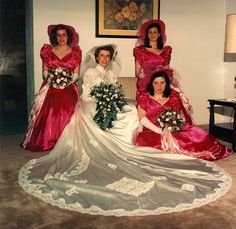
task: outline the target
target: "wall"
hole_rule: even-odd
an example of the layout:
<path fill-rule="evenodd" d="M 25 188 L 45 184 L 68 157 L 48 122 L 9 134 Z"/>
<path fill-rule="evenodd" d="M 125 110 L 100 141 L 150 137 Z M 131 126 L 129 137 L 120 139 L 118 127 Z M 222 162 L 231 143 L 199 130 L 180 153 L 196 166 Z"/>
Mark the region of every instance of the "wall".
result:
<path fill-rule="evenodd" d="M 224 87 L 225 97 L 227 98 L 231 98 L 236 96 L 236 82 L 234 79 L 235 76 L 236 78 L 236 66 L 235 62 L 225 62 L 225 82 Z M 226 15 L 229 14 L 236 14 L 236 4 L 235 0 L 227 0 L 226 3 L 225 19 L 224 23 L 226 23 Z M 234 88 L 234 90 L 231 89 Z"/>
<path fill-rule="evenodd" d="M 34 52 L 35 64 L 35 82 L 37 90 L 40 86 L 41 82 L 41 61 L 39 55 L 40 49 L 44 43 L 48 43 L 47 28 L 48 24 L 56 24 L 60 23 L 69 24 L 75 27 L 78 32 L 79 32 L 80 38 L 79 44 L 82 50 L 83 59 L 87 52 L 94 46 L 111 43 L 118 45 L 119 49 L 119 55 L 122 59 L 122 68 L 121 75 L 125 77 L 130 77 L 134 76 L 134 60 L 132 56 L 132 49 L 135 45 L 136 39 L 104 38 L 95 38 L 95 1 L 91 0 L 84 1 L 82 5 L 80 1 L 75 0 L 71 0 L 67 3 L 70 3 L 65 5 L 64 0 L 39 0 L 41 1 L 34 0 L 34 33 L 35 41 L 34 46 L 35 54 Z M 54 8 L 54 10 L 50 9 Z"/>
<path fill-rule="evenodd" d="M 222 98 L 234 95 L 235 90 L 230 83 L 235 75 L 236 63 L 227 64 L 223 62 L 224 38 L 226 4 L 228 1 L 227 10 L 231 9 L 232 0 L 197 0 L 161 0 L 161 19 L 165 21 L 167 29 L 167 43 L 173 47 L 171 66 L 175 68 L 180 74 L 182 78 L 181 83 L 183 90 L 193 106 L 194 110 L 194 116 L 196 124 L 206 124 L 209 120 L 208 104 L 207 99 L 212 98 Z M 70 24 L 76 28 L 80 35 L 80 45 L 82 49 L 84 58 L 90 48 L 101 44 L 114 43 L 118 45 L 119 49 L 119 56 L 122 61 L 122 67 L 121 76 L 130 77 L 134 77 L 134 59 L 132 54 L 132 50 L 135 45 L 136 39 L 112 38 L 95 38 L 95 1 L 91 0 L 84 1 L 70 0 L 65 4 L 64 0 L 33 0 L 33 10 L 34 42 L 35 88 L 37 91 L 41 83 L 41 61 L 39 55 L 40 48 L 43 44 L 48 42 L 47 32 L 47 25 L 52 24 L 63 23 Z M 227 84 L 224 80 L 227 79 Z M 216 118 L 221 119 L 221 117 Z"/>

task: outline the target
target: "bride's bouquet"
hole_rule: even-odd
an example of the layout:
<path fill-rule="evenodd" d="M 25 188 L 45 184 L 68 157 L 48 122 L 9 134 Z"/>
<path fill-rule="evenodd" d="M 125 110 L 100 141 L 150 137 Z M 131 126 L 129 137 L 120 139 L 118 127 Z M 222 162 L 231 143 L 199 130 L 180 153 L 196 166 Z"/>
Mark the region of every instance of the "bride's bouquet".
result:
<path fill-rule="evenodd" d="M 72 74 L 72 72 L 71 72 L 66 69 L 62 67 L 57 67 L 59 68 L 51 69 L 49 70 L 48 75 L 50 82 L 50 86 L 54 88 L 60 89 L 64 89 L 65 87 L 69 85 L 70 81 L 71 83 L 73 79 Z"/>
<path fill-rule="evenodd" d="M 171 109 L 167 109 L 162 112 L 160 116 L 157 117 L 157 121 L 159 122 L 162 129 L 167 128 L 172 132 L 176 132 L 182 130 L 185 123 L 185 118 L 182 117 L 180 113 Z"/>
<path fill-rule="evenodd" d="M 99 126 L 102 129 L 106 131 L 114 126 L 112 122 L 117 119 L 117 113 L 119 112 L 123 112 L 123 108 L 127 103 L 125 99 L 125 96 L 121 85 L 107 84 L 106 84 L 102 82 L 98 85 L 94 86 L 91 90 L 90 94 L 91 96 L 96 98 L 97 102 L 96 111 L 95 115 L 93 119 Z"/>

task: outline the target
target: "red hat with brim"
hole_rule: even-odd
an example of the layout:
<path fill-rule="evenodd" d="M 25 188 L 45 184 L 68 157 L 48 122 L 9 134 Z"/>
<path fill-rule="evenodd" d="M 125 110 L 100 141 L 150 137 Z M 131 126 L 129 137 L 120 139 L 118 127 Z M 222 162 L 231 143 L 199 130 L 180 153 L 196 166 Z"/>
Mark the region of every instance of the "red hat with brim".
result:
<path fill-rule="evenodd" d="M 163 21 L 154 19 L 155 20 L 150 20 L 146 22 L 141 25 L 140 34 L 140 38 L 143 42 L 144 41 L 146 33 L 146 31 L 149 25 L 154 24 L 158 24 L 160 26 L 162 38 L 163 38 L 163 43 L 165 43 L 166 39 L 165 29 L 165 25 Z"/>
<path fill-rule="evenodd" d="M 48 28 L 48 35 L 50 35 L 53 29 L 54 29 L 58 26 L 61 26 L 66 28 L 70 30 L 72 34 L 72 41 L 69 45 L 72 47 L 76 46 L 78 44 L 79 40 L 79 34 L 75 31 L 74 27 L 70 26 L 71 25 L 61 24 L 58 24 L 54 25 L 49 25 Z"/>

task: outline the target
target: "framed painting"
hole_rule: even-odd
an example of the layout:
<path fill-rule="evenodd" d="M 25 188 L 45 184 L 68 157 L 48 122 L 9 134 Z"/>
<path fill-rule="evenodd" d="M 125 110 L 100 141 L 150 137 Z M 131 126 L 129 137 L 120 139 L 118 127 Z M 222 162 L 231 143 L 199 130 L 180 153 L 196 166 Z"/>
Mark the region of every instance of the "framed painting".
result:
<path fill-rule="evenodd" d="M 142 23 L 152 19 L 160 19 L 160 0 L 96 0 L 96 37 L 106 37 L 129 38 L 136 38 L 138 35 L 138 31 Z"/>

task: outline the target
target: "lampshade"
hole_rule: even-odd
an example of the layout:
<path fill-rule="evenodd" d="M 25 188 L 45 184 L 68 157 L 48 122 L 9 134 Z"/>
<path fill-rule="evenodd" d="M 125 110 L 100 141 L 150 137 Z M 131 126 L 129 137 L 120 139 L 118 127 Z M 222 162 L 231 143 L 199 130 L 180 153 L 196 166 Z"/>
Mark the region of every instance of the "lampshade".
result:
<path fill-rule="evenodd" d="M 227 14 L 226 21 L 225 38 L 225 51 L 224 60 L 227 62 L 235 62 L 236 60 L 236 14 L 229 14 L 228 16 Z"/>

